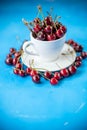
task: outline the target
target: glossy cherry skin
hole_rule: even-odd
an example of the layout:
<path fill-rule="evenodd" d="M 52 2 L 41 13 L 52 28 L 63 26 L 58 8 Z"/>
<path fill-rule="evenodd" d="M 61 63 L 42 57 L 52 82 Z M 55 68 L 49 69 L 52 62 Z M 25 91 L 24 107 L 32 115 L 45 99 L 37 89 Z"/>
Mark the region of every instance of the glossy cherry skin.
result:
<path fill-rule="evenodd" d="M 21 63 L 17 63 L 16 66 L 17 69 L 21 69 L 22 68 L 22 64 Z"/>
<path fill-rule="evenodd" d="M 56 32 L 56 34 L 57 38 L 61 38 L 64 34 L 64 32 L 60 29 L 59 28 Z"/>
<path fill-rule="evenodd" d="M 81 66 L 82 62 L 80 61 L 76 61 L 75 64 L 76 68 L 77 67 Z"/>
<path fill-rule="evenodd" d="M 63 69 L 60 71 L 61 75 L 61 76 L 66 77 L 70 76 L 69 75 L 69 73 L 68 69 Z"/>
<path fill-rule="evenodd" d="M 74 46 L 74 50 L 77 52 L 82 52 L 83 48 L 80 44 L 80 47 L 79 45 L 75 45 L 77 46 Z"/>
<path fill-rule="evenodd" d="M 5 57 L 7 58 L 12 57 L 12 54 L 9 54 Z"/>
<path fill-rule="evenodd" d="M 71 38 L 69 41 L 68 39 L 68 44 L 72 45 L 74 42 Z"/>
<path fill-rule="evenodd" d="M 82 52 L 83 51 L 83 47 L 80 45 L 79 44 L 78 52 Z"/>
<path fill-rule="evenodd" d="M 68 68 L 71 75 L 72 74 L 76 73 L 76 66 L 73 65 Z"/>
<path fill-rule="evenodd" d="M 13 60 L 13 65 L 16 65 L 18 61 L 18 58 L 14 57 Z"/>
<path fill-rule="evenodd" d="M 32 80 L 36 83 L 39 83 L 40 81 L 40 76 L 37 74 L 32 76 Z"/>
<path fill-rule="evenodd" d="M 81 52 L 81 56 L 83 59 L 87 58 L 87 52 Z"/>
<path fill-rule="evenodd" d="M 46 32 L 44 33 L 50 34 L 52 32 L 52 28 L 49 24 L 48 26 L 46 26 L 44 30 Z"/>
<path fill-rule="evenodd" d="M 31 69 L 30 75 L 33 76 L 38 74 L 38 72 L 37 71 L 33 69 L 32 71 Z"/>
<path fill-rule="evenodd" d="M 60 28 L 65 34 L 66 30 L 66 27 L 64 26 L 60 26 Z"/>
<path fill-rule="evenodd" d="M 82 61 L 82 56 L 77 56 L 76 59 L 76 61 Z"/>
<path fill-rule="evenodd" d="M 17 68 L 13 69 L 14 74 L 17 74 L 18 75 L 19 73 L 19 69 L 15 69 Z"/>
<path fill-rule="evenodd" d="M 54 85 L 58 84 L 58 80 L 54 77 L 50 79 L 50 83 L 53 85 Z"/>
<path fill-rule="evenodd" d="M 56 35 L 54 34 L 48 34 L 47 37 L 48 42 L 49 41 L 56 40 Z"/>
<path fill-rule="evenodd" d="M 52 17 L 46 17 L 44 20 L 45 24 L 47 25 L 51 25 L 52 21 Z"/>
<path fill-rule="evenodd" d="M 5 63 L 9 65 L 12 65 L 13 64 L 13 60 L 12 57 L 8 57 L 7 59 L 6 57 Z"/>
<path fill-rule="evenodd" d="M 23 70 L 19 70 L 19 75 L 23 77 L 25 76 L 25 71 Z"/>
<path fill-rule="evenodd" d="M 16 51 L 16 49 L 14 48 L 10 48 L 10 53 L 14 54 Z"/>
<path fill-rule="evenodd" d="M 29 74 L 30 75 L 32 68 L 28 67 L 27 69 L 26 67 L 26 74 Z"/>
<path fill-rule="evenodd" d="M 14 55 L 14 57 L 18 58 L 19 56 L 20 58 L 21 54 L 20 52 L 16 52 Z"/>
<path fill-rule="evenodd" d="M 35 23 L 33 24 L 39 24 L 41 22 L 40 18 L 35 18 L 33 22 Z"/>
<path fill-rule="evenodd" d="M 62 78 L 60 73 L 58 72 L 56 72 L 55 71 L 54 76 L 57 80 L 60 80 Z"/>
<path fill-rule="evenodd" d="M 34 28 L 33 27 L 34 32 L 39 33 L 37 32 L 41 31 L 41 28 L 39 24 L 36 24 Z"/>
<path fill-rule="evenodd" d="M 74 42 L 73 41 L 73 45 L 74 47 L 79 46 L 78 43 Z"/>
<path fill-rule="evenodd" d="M 44 71 L 44 76 L 49 79 L 51 78 L 51 72 L 47 71 L 45 73 Z"/>
<path fill-rule="evenodd" d="M 38 40 L 42 40 L 42 41 L 46 40 L 46 34 L 44 32 L 40 31 L 38 34 L 36 39 Z"/>

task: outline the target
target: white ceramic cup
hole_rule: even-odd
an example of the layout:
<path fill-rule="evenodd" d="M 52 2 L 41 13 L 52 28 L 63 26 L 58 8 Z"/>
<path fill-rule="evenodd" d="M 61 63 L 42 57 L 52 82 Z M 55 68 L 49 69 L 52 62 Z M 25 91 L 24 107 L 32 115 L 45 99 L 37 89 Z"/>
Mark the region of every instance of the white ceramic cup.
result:
<path fill-rule="evenodd" d="M 30 39 L 32 40 L 24 42 L 23 47 L 23 51 L 29 54 L 30 55 L 38 55 L 40 59 L 42 59 L 44 61 L 48 61 L 49 62 L 54 61 L 58 58 L 63 47 L 65 42 L 66 34 L 62 37 L 59 39 L 51 41 L 43 41 L 35 39 L 32 35 L 31 33 L 30 35 Z M 28 47 L 30 46 L 34 46 L 33 47 L 35 51 L 35 52 L 30 53 L 32 52 L 30 52 Z"/>

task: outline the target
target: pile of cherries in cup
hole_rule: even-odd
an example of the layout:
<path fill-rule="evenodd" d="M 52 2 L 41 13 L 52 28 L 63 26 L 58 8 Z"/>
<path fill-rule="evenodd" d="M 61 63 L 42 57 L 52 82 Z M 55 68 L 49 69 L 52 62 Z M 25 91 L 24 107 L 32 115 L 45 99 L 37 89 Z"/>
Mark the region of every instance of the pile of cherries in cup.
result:
<path fill-rule="evenodd" d="M 41 77 L 43 77 L 47 80 L 49 80 L 52 85 L 54 85 L 58 84 L 59 81 L 64 78 L 74 74 L 75 73 L 76 73 L 78 67 L 81 66 L 82 62 L 82 58 L 83 59 L 87 58 L 87 52 L 83 52 L 83 47 L 72 40 L 68 40 L 66 43 L 72 46 L 77 53 L 77 56 L 75 61 L 72 65 L 67 68 L 61 69 L 60 71 L 54 72 L 47 71 L 43 72 L 41 72 L 34 68 L 31 67 L 33 66 L 27 67 L 22 63 L 21 56 L 23 54 L 23 50 L 21 48 L 18 52 L 15 48 L 10 48 L 10 52 L 9 53 L 6 57 L 5 63 L 8 65 L 12 65 L 14 66 L 13 73 L 22 77 L 29 76 L 31 76 L 33 81 L 36 83 L 40 83 L 41 81 Z M 41 6 L 38 6 L 38 10 L 39 14 L 41 14 L 43 18 L 43 20 L 39 19 L 41 18 L 36 17 L 32 22 L 28 22 L 24 19 L 22 19 L 23 22 L 28 28 L 32 33 L 33 37 L 39 40 L 45 41 L 49 41 L 56 40 L 63 37 L 67 30 L 65 26 L 61 23 L 57 21 L 59 17 L 57 17 L 56 16 L 55 21 L 50 14 L 46 17 L 43 16 L 42 10 Z M 44 69 L 43 67 L 42 69 Z"/>
<path fill-rule="evenodd" d="M 55 21 L 54 22 L 51 16 L 48 16 L 50 17 L 46 17 L 42 22 L 39 18 L 34 19 L 34 23 L 33 32 L 34 37 L 38 40 L 49 41 L 55 40 L 61 38 L 66 32 L 66 27 L 59 22 Z"/>
<path fill-rule="evenodd" d="M 13 73 L 22 77 L 29 76 L 31 76 L 33 81 L 36 83 L 40 83 L 41 82 L 40 78 L 41 80 L 41 77 L 43 77 L 47 80 L 49 80 L 52 85 L 54 85 L 58 84 L 58 82 L 62 79 L 66 77 L 68 77 L 74 74 L 75 72 L 76 74 L 77 68 L 81 66 L 82 62 L 83 59 L 87 58 L 87 52 L 85 52 L 83 51 L 83 47 L 72 40 L 68 40 L 67 43 L 68 44 L 72 46 L 74 48 L 78 55 L 77 56 L 75 61 L 72 65 L 67 68 L 61 69 L 60 71 L 52 72 L 49 71 L 41 72 L 34 68 L 31 67 L 33 66 L 27 67 L 22 63 L 21 56 L 23 52 L 23 50 L 21 49 L 18 51 L 17 52 L 15 48 L 10 48 L 10 52 L 9 53 L 6 57 L 5 63 L 8 65 L 10 65 L 14 66 L 13 72 L 15 72 Z"/>
<path fill-rule="evenodd" d="M 44 17 L 44 14 L 43 14 L 41 6 L 38 6 L 38 15 L 41 15 L 42 17 L 42 19 L 41 19 L 37 17 L 36 17 L 33 21 L 29 22 L 24 19 L 22 19 L 23 22 L 28 28 L 32 33 L 33 37 L 37 39 L 37 40 L 48 41 L 56 40 L 62 37 L 63 37 L 67 30 L 65 26 L 60 22 L 57 20 L 61 17 L 59 16 L 55 16 L 55 18 L 52 17 L 51 13 L 50 11 L 46 17 Z"/>

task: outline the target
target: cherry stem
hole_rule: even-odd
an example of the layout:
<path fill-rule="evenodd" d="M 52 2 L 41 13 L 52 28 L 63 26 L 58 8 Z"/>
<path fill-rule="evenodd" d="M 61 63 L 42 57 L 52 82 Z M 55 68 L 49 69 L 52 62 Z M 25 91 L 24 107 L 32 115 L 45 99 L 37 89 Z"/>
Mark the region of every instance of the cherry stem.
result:
<path fill-rule="evenodd" d="M 34 69 L 33 68 L 32 66 L 34 65 L 34 60 L 33 58 L 30 64 L 30 59 L 29 62 L 30 68 Z"/>
<path fill-rule="evenodd" d="M 39 71 L 37 70 L 42 70 L 49 71 L 47 69 L 41 68 L 31 68 L 36 70 Z"/>
<path fill-rule="evenodd" d="M 57 16 L 55 20 L 55 21 L 59 21 L 57 20 L 61 18 L 61 16 Z"/>
<path fill-rule="evenodd" d="M 24 51 L 22 49 L 20 50 L 19 51 L 20 54 L 22 54 L 18 57 L 17 64 L 20 59 Z M 21 63 L 22 67 L 21 70 L 23 70 L 23 62 Z"/>
<path fill-rule="evenodd" d="M 38 10 L 37 17 L 38 19 L 40 12 Z"/>
<path fill-rule="evenodd" d="M 38 73 L 44 78 L 50 81 L 50 79 L 46 77 L 39 71 Z"/>
<path fill-rule="evenodd" d="M 15 53 L 15 49 L 12 53 L 11 51 L 11 55 Z"/>
<path fill-rule="evenodd" d="M 34 60 L 32 60 L 31 64 L 29 60 L 30 69 L 31 68 L 34 70 L 38 71 L 38 75 L 39 74 L 43 77 L 48 80 L 50 80 L 50 79 L 46 77 L 39 71 L 37 70 L 39 69 L 43 69 L 41 68 L 33 68 L 32 65 L 34 65 Z M 46 70 L 46 71 L 48 70 L 44 69 L 42 70 Z"/>
<path fill-rule="evenodd" d="M 42 7 L 39 5 L 37 6 L 38 10 L 38 15 L 41 14 L 43 19 L 44 19 L 44 16 L 42 11 Z"/>
<path fill-rule="evenodd" d="M 53 25 L 57 32 L 57 28 L 54 21 L 54 25 Z"/>
<path fill-rule="evenodd" d="M 31 32 L 33 32 L 29 25 L 29 22 L 27 21 L 23 18 L 22 17 L 22 22 L 26 25 Z"/>
<path fill-rule="evenodd" d="M 55 22 L 58 21 L 59 18 L 61 18 L 61 16 L 57 16 L 54 21 L 54 25 L 53 25 L 57 32 L 57 26 L 56 28 Z"/>
<path fill-rule="evenodd" d="M 17 64 L 18 62 L 21 57 L 20 55 L 17 59 Z"/>
<path fill-rule="evenodd" d="M 34 27 L 34 22 L 28 22 L 30 26 Z"/>
<path fill-rule="evenodd" d="M 29 60 L 29 62 L 30 68 L 34 69 L 38 71 L 38 70 L 42 70 L 49 71 L 47 69 L 41 68 L 36 68 L 31 66 L 34 66 L 34 60 L 33 58 L 31 64 Z"/>
<path fill-rule="evenodd" d="M 52 17 L 53 8 L 51 6 L 50 10 L 50 14 Z"/>

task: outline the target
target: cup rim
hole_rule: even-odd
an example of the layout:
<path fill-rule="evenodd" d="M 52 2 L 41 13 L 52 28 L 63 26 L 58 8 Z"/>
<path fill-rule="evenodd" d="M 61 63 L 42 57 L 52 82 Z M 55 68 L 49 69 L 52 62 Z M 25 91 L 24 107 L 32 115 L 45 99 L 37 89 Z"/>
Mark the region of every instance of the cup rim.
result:
<path fill-rule="evenodd" d="M 32 33 L 30 33 L 30 37 L 31 37 L 36 41 L 38 41 L 44 43 L 50 42 L 49 43 L 62 40 L 66 35 L 66 33 L 60 38 L 55 40 L 49 41 L 44 41 L 35 39 L 32 35 Z"/>

